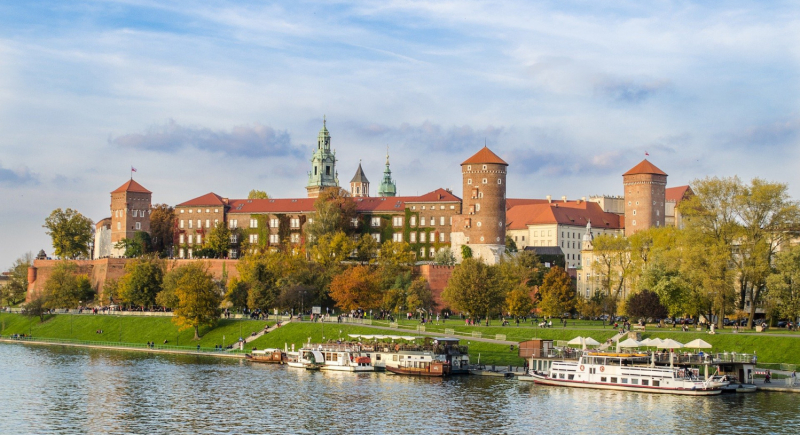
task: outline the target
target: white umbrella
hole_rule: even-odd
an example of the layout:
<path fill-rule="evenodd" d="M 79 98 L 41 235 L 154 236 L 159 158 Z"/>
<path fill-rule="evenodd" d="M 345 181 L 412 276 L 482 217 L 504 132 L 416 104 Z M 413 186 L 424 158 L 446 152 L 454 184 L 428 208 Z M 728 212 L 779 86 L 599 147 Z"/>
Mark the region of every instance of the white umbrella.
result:
<path fill-rule="evenodd" d="M 686 344 L 683 346 L 687 348 L 702 349 L 700 348 L 707 349 L 714 347 L 710 344 L 701 339 L 696 339 Z"/>
<path fill-rule="evenodd" d="M 568 345 L 582 345 L 584 342 L 584 338 L 580 336 L 578 336 L 567 342 Z"/>
<path fill-rule="evenodd" d="M 657 348 L 666 349 L 681 348 L 685 346 L 683 344 L 672 339 L 666 339 L 656 345 Z"/>
<path fill-rule="evenodd" d="M 631 338 L 629 338 L 619 343 L 620 348 L 632 348 L 639 347 L 641 343 Z"/>
<path fill-rule="evenodd" d="M 360 334 L 349 334 L 348 333 L 349 337 L 354 338 L 359 338 L 360 336 Z"/>
<path fill-rule="evenodd" d="M 652 346 L 650 338 L 647 338 L 640 341 L 639 342 L 641 346 L 643 346 L 647 347 Z"/>
<path fill-rule="evenodd" d="M 589 346 L 597 346 L 601 344 L 596 340 L 591 337 L 586 337 L 584 341 L 585 344 Z"/>

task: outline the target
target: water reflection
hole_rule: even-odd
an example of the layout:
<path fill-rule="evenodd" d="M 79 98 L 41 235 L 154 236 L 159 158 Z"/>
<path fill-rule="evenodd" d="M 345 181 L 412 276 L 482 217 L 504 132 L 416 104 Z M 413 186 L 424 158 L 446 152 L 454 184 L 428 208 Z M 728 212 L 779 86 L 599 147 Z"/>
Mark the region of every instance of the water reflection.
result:
<path fill-rule="evenodd" d="M 0 371 L 3 375 L 4 402 L 0 433 L 261 433 L 272 432 L 295 433 L 557 433 L 599 431 L 605 433 L 654 433 L 679 431 L 697 433 L 730 433 L 735 432 L 800 433 L 795 394 L 767 393 L 701 398 L 536 386 L 532 384 L 487 377 L 455 377 L 447 379 L 421 379 L 373 373 L 316 372 L 205 357 L 156 355 L 122 352 L 0 344 Z"/>

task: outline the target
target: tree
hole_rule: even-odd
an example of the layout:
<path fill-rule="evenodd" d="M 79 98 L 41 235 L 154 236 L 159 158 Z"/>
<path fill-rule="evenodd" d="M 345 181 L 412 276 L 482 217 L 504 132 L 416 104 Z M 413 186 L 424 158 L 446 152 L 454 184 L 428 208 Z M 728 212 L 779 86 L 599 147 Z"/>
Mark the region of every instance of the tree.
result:
<path fill-rule="evenodd" d="M 509 253 L 514 253 L 518 252 L 518 248 L 515 242 L 511 236 L 510 235 L 506 235 L 505 239 L 505 243 L 506 251 Z"/>
<path fill-rule="evenodd" d="M 451 248 L 449 247 L 445 247 L 437 251 L 434 257 L 434 263 L 438 265 L 443 265 L 450 266 L 455 265 L 456 259 Z"/>
<path fill-rule="evenodd" d="M 668 313 L 667 309 L 662 305 L 658 296 L 656 293 L 648 290 L 643 290 L 630 296 L 626 302 L 626 311 L 629 316 L 637 318 L 645 318 L 649 317 L 656 318 L 662 318 L 667 317 Z"/>
<path fill-rule="evenodd" d="M 209 233 L 205 240 L 205 244 L 204 247 L 208 250 L 211 257 L 216 258 L 223 258 L 227 257 L 230 247 L 230 240 L 231 232 L 225 222 L 218 222 Z"/>
<path fill-rule="evenodd" d="M 523 251 L 513 255 L 506 255 L 501 258 L 501 262 L 497 264 L 499 277 L 502 281 L 503 288 L 508 289 L 513 289 L 521 285 L 525 285 L 530 291 L 541 284 L 545 268 L 535 253 L 531 251 Z"/>
<path fill-rule="evenodd" d="M 152 245 L 150 235 L 143 231 L 136 231 L 132 239 L 125 238 L 116 243 L 114 247 L 118 249 L 125 249 L 124 257 L 129 258 L 135 258 L 146 254 L 152 251 Z"/>
<path fill-rule="evenodd" d="M 472 257 L 472 249 L 467 245 L 463 245 L 462 244 L 461 249 L 462 260 L 471 259 Z"/>
<path fill-rule="evenodd" d="M 777 254 L 775 263 L 776 273 L 770 276 L 767 281 L 768 287 L 766 299 L 774 305 L 778 316 L 796 321 L 800 316 L 800 246 L 796 245 L 789 248 L 784 251 Z"/>
<path fill-rule="evenodd" d="M 545 316 L 561 316 L 574 308 L 575 304 L 575 291 L 572 279 L 566 271 L 560 267 L 554 266 L 544 277 L 543 282 L 540 288 L 541 299 L 539 306 Z"/>
<path fill-rule="evenodd" d="M 167 256 L 171 254 L 172 250 L 175 225 L 175 216 L 174 209 L 170 206 L 166 204 L 157 204 L 152 207 L 150 218 L 150 230 L 152 245 L 152 250 L 162 256 Z"/>
<path fill-rule="evenodd" d="M 626 279 L 630 274 L 633 264 L 630 253 L 630 244 L 627 238 L 605 234 L 601 234 L 594 238 L 592 243 L 597 266 L 597 270 L 603 291 L 610 297 L 612 314 L 615 314 L 617 301 L 625 287 Z"/>
<path fill-rule="evenodd" d="M 156 298 L 162 287 L 165 267 L 164 262 L 152 253 L 151 255 L 140 257 L 127 263 L 125 266 L 126 273 L 120 280 L 118 284 L 118 296 L 121 301 L 125 303 L 141 307 L 148 307 L 156 304 Z"/>
<path fill-rule="evenodd" d="M 506 309 L 510 314 L 516 318 L 527 316 L 534 308 L 533 300 L 530 294 L 530 289 L 527 285 L 521 284 L 508 293 L 506 297 L 505 304 Z"/>
<path fill-rule="evenodd" d="M 431 312 L 435 310 L 436 306 L 430 287 L 427 282 L 423 277 L 419 277 L 412 282 L 408 289 L 406 300 L 406 305 L 409 310 L 417 311 L 418 310 L 423 310 L 427 312 Z"/>
<path fill-rule="evenodd" d="M 487 319 L 492 315 L 499 312 L 505 299 L 505 293 L 495 269 L 485 264 L 478 259 L 467 258 L 455 269 L 442 295 L 443 299 L 456 309 L 469 314 L 473 318 L 486 315 Z"/>
<path fill-rule="evenodd" d="M 207 266 L 200 262 L 193 262 L 176 269 L 177 279 L 168 281 L 175 287 L 169 290 L 174 293 L 177 303 L 174 309 L 173 321 L 182 330 L 190 328 L 194 329 L 194 340 L 200 340 L 199 327 L 205 325 L 211 326 L 215 325 L 219 318 L 221 313 L 220 305 L 221 301 L 221 296 L 211 274 L 207 271 Z"/>
<path fill-rule="evenodd" d="M 359 265 L 347 269 L 333 278 L 330 287 L 330 296 L 342 310 L 349 311 L 360 308 L 364 309 L 377 308 L 380 304 L 382 297 L 380 290 L 378 275 L 374 272 L 370 266 L 364 265 Z"/>
<path fill-rule="evenodd" d="M 246 256 L 238 261 L 237 267 L 242 281 L 246 283 L 248 291 L 247 306 L 252 309 L 267 310 L 276 306 L 278 296 L 280 292 L 278 281 L 287 272 L 284 254 L 280 252 L 267 251 Z"/>
<path fill-rule="evenodd" d="M 351 234 L 357 229 L 351 223 L 356 217 L 356 203 L 340 189 L 327 189 L 320 193 L 319 197 L 315 200 L 314 205 L 315 212 L 311 215 L 311 221 L 304 226 L 308 241 L 313 247 L 322 236 L 339 232 L 343 232 L 347 234 Z"/>
<path fill-rule="evenodd" d="M 0 300 L 4 300 L 8 305 L 15 305 L 24 299 L 28 286 L 28 269 L 32 264 L 32 253 L 27 253 L 15 261 L 11 268 L 8 269 L 8 282 L 4 287 L 0 287 Z"/>
<path fill-rule="evenodd" d="M 44 297 L 39 296 L 34 298 L 24 305 L 24 315 L 31 317 L 40 317 L 40 322 L 44 322 L 44 316 L 47 310 Z"/>
<path fill-rule="evenodd" d="M 247 308 L 248 289 L 247 284 L 238 278 L 233 278 L 230 283 L 224 299 L 231 307 L 238 308 Z"/>
<path fill-rule="evenodd" d="M 576 307 L 577 311 L 583 316 L 591 318 L 595 318 L 603 314 L 604 307 L 609 303 L 605 300 L 607 297 L 602 291 L 595 291 L 593 295 L 588 299 L 577 297 Z"/>
<path fill-rule="evenodd" d="M 370 234 L 363 234 L 355 245 L 356 255 L 356 260 L 362 262 L 367 262 L 372 260 L 376 257 L 379 248 L 378 243 Z"/>
<path fill-rule="evenodd" d="M 310 258 L 324 267 L 338 269 L 339 263 L 347 259 L 355 248 L 355 245 L 350 237 L 345 232 L 338 232 L 330 234 L 324 234 L 318 238 L 315 244 L 310 250 Z"/>
<path fill-rule="evenodd" d="M 269 195 L 264 191 L 253 189 L 248 194 L 248 199 L 269 199 Z"/>
<path fill-rule="evenodd" d="M 94 291 L 91 285 L 91 282 L 87 275 L 78 273 L 78 267 L 76 263 L 65 260 L 58 263 L 53 269 L 50 276 L 45 283 L 43 291 L 44 303 L 46 307 L 54 309 L 59 308 L 74 308 L 89 302 L 94 299 Z"/>
<path fill-rule="evenodd" d="M 63 211 L 60 207 L 52 212 L 43 225 L 47 230 L 46 234 L 51 236 L 53 244 L 55 255 L 64 258 L 72 259 L 79 258 L 89 258 L 91 255 L 91 246 L 93 242 L 94 234 L 94 226 L 92 220 L 84 216 L 75 210 L 68 208 Z"/>
<path fill-rule="evenodd" d="M 381 289 L 386 290 L 390 288 L 394 283 L 397 276 L 409 272 L 414 262 L 414 255 L 410 245 L 406 242 L 402 242 L 386 241 L 381 245 L 378 257 L 376 261 L 379 266 L 378 272 L 380 276 L 381 285 Z"/>

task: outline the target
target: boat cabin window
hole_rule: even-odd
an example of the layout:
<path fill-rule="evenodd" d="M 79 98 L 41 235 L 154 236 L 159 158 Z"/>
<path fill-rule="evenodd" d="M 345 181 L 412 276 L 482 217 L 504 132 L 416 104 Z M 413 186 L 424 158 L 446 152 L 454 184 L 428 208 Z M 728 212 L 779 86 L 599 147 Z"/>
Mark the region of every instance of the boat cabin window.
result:
<path fill-rule="evenodd" d="M 398 355 L 393 355 L 393 361 L 398 361 Z"/>
<path fill-rule="evenodd" d="M 638 385 L 639 381 L 638 379 L 631 379 L 631 384 Z"/>
<path fill-rule="evenodd" d="M 660 386 L 660 381 L 656 380 L 653 380 L 652 384 L 655 388 L 656 387 Z"/>
<path fill-rule="evenodd" d="M 642 380 L 642 385 L 644 386 L 648 386 L 649 384 L 649 380 Z"/>
<path fill-rule="evenodd" d="M 610 380 L 611 383 L 616 383 L 618 382 L 616 377 L 611 377 Z"/>
<path fill-rule="evenodd" d="M 573 374 L 569 374 L 568 377 L 569 380 L 574 380 L 574 376 Z"/>
<path fill-rule="evenodd" d="M 564 373 L 559 373 L 559 379 L 563 379 L 565 378 Z"/>
<path fill-rule="evenodd" d="M 623 384 L 627 384 L 628 383 L 628 379 L 626 378 L 622 378 L 622 382 Z"/>
<path fill-rule="evenodd" d="M 601 377 L 601 382 L 605 383 L 606 381 L 607 383 L 607 377 Z"/>

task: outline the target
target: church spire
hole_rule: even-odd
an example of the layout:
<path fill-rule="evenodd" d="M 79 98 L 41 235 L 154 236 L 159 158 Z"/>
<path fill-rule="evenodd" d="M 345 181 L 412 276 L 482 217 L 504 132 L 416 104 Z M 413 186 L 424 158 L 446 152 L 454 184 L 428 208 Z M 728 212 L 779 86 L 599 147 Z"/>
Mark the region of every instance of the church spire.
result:
<path fill-rule="evenodd" d="M 330 142 L 331 138 L 326 126 L 326 118 L 324 115 L 323 120 L 323 126 L 319 132 L 318 137 L 318 147 L 314 152 L 311 159 L 312 167 L 309 173 L 309 180 L 306 187 L 309 197 L 317 197 L 321 191 L 327 188 L 339 187 L 338 178 L 338 173 L 335 166 L 336 163 L 335 150 L 331 151 Z"/>
<path fill-rule="evenodd" d="M 392 180 L 389 159 L 389 148 L 387 145 L 386 163 L 382 181 L 378 192 L 379 196 L 384 197 L 393 197 L 397 194 L 395 182 Z"/>

